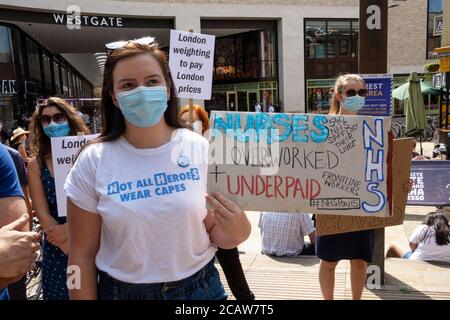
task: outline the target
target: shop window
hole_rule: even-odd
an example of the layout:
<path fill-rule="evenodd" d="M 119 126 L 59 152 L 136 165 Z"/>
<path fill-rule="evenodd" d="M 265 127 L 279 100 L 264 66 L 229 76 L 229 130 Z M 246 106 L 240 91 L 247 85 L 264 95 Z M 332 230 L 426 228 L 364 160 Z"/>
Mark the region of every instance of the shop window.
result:
<path fill-rule="evenodd" d="M 9 28 L 4 26 L 0 26 L 0 63 L 12 63 L 11 39 L 11 35 L 10 30 Z"/>
<path fill-rule="evenodd" d="M 428 0 L 428 17 L 427 40 L 427 59 L 433 58 L 433 50 L 436 48 L 441 47 L 441 43 L 443 30 L 443 0 Z"/>

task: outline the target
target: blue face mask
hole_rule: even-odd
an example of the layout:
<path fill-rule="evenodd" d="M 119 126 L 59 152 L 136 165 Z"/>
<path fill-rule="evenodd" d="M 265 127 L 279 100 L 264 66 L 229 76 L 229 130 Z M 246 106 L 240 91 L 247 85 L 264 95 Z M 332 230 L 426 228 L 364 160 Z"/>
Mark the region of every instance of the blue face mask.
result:
<path fill-rule="evenodd" d="M 126 120 L 137 127 L 151 127 L 157 124 L 161 119 L 168 106 L 167 92 L 167 88 L 163 86 L 151 87 L 140 86 L 132 90 L 123 92 L 117 94 L 119 106 Z"/>
<path fill-rule="evenodd" d="M 356 96 L 348 97 L 344 97 L 343 101 L 341 103 L 342 106 L 349 111 L 353 112 L 357 112 L 363 108 L 365 104 L 365 97 L 362 97 L 358 95 L 354 95 Z"/>
<path fill-rule="evenodd" d="M 70 128 L 68 122 L 66 121 L 60 124 L 56 123 L 52 121 L 48 126 L 44 127 L 43 128 L 44 133 L 50 138 L 55 137 L 59 137 L 68 136 L 70 132 Z"/>

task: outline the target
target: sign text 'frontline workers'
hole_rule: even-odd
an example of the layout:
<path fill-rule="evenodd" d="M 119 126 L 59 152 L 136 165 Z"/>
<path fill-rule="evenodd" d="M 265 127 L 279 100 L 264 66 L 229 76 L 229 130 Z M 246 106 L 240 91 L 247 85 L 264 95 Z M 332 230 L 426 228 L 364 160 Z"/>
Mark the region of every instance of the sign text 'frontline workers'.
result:
<path fill-rule="evenodd" d="M 257 113 L 224 112 L 213 111 L 211 117 L 211 132 L 208 175 L 208 192 L 218 191 L 237 203 L 243 210 L 286 212 L 306 212 L 310 213 L 367 216 L 389 216 L 390 198 L 388 194 L 388 160 L 390 119 L 379 117 L 345 116 L 330 116 L 307 114 Z"/>

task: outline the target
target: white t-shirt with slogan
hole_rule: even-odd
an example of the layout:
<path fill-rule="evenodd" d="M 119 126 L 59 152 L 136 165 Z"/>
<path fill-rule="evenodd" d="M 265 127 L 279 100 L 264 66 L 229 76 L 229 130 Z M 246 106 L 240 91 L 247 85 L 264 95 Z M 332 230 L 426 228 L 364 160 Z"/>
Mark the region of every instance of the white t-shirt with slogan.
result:
<path fill-rule="evenodd" d="M 81 154 L 67 177 L 65 189 L 67 195 L 75 205 L 87 211 L 100 214 L 102 219 L 100 247 L 96 257 L 96 267 L 118 280 L 131 283 L 155 283 L 176 281 L 189 277 L 205 266 L 215 255 L 216 247 L 211 243 L 203 221 L 207 213 L 205 206 L 208 143 L 203 137 L 186 129 L 176 129 L 171 141 L 157 148 L 147 149 L 138 149 L 129 144 L 124 137 L 112 142 L 97 143 L 86 148 Z"/>

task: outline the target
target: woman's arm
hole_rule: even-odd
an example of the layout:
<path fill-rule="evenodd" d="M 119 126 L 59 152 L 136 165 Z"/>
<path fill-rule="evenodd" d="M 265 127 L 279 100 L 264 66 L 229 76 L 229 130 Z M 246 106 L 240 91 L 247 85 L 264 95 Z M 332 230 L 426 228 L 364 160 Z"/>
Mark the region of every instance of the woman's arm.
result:
<path fill-rule="evenodd" d="M 58 224 L 56 220 L 51 216 L 49 208 L 42 183 L 41 179 L 40 168 L 38 161 L 35 156 L 30 162 L 28 166 L 28 174 L 27 174 L 30 192 L 31 197 L 33 201 L 32 204 L 35 211 L 37 217 L 41 225 L 45 232 Z"/>
<path fill-rule="evenodd" d="M 69 288 L 69 295 L 72 300 L 97 300 L 97 276 L 95 260 L 100 244 L 101 225 L 102 221 L 100 215 L 86 211 L 78 207 L 69 198 L 67 199 L 68 209 L 69 241 L 69 256 L 68 267 L 76 266 L 75 270 L 79 270 L 80 288 Z"/>
<path fill-rule="evenodd" d="M 211 195 L 207 195 L 206 200 L 213 210 L 208 210 L 208 214 L 204 221 L 206 229 L 209 233 L 210 238 L 213 243 L 219 247 L 225 249 L 231 249 L 236 247 L 243 242 L 249 237 L 251 230 L 251 225 L 244 211 L 243 211 L 233 202 L 216 192 Z"/>
<path fill-rule="evenodd" d="M 24 162 L 27 163 L 31 161 L 31 159 L 28 155 L 24 146 L 23 143 L 21 143 L 18 148 L 18 152 L 19 152 Z"/>

